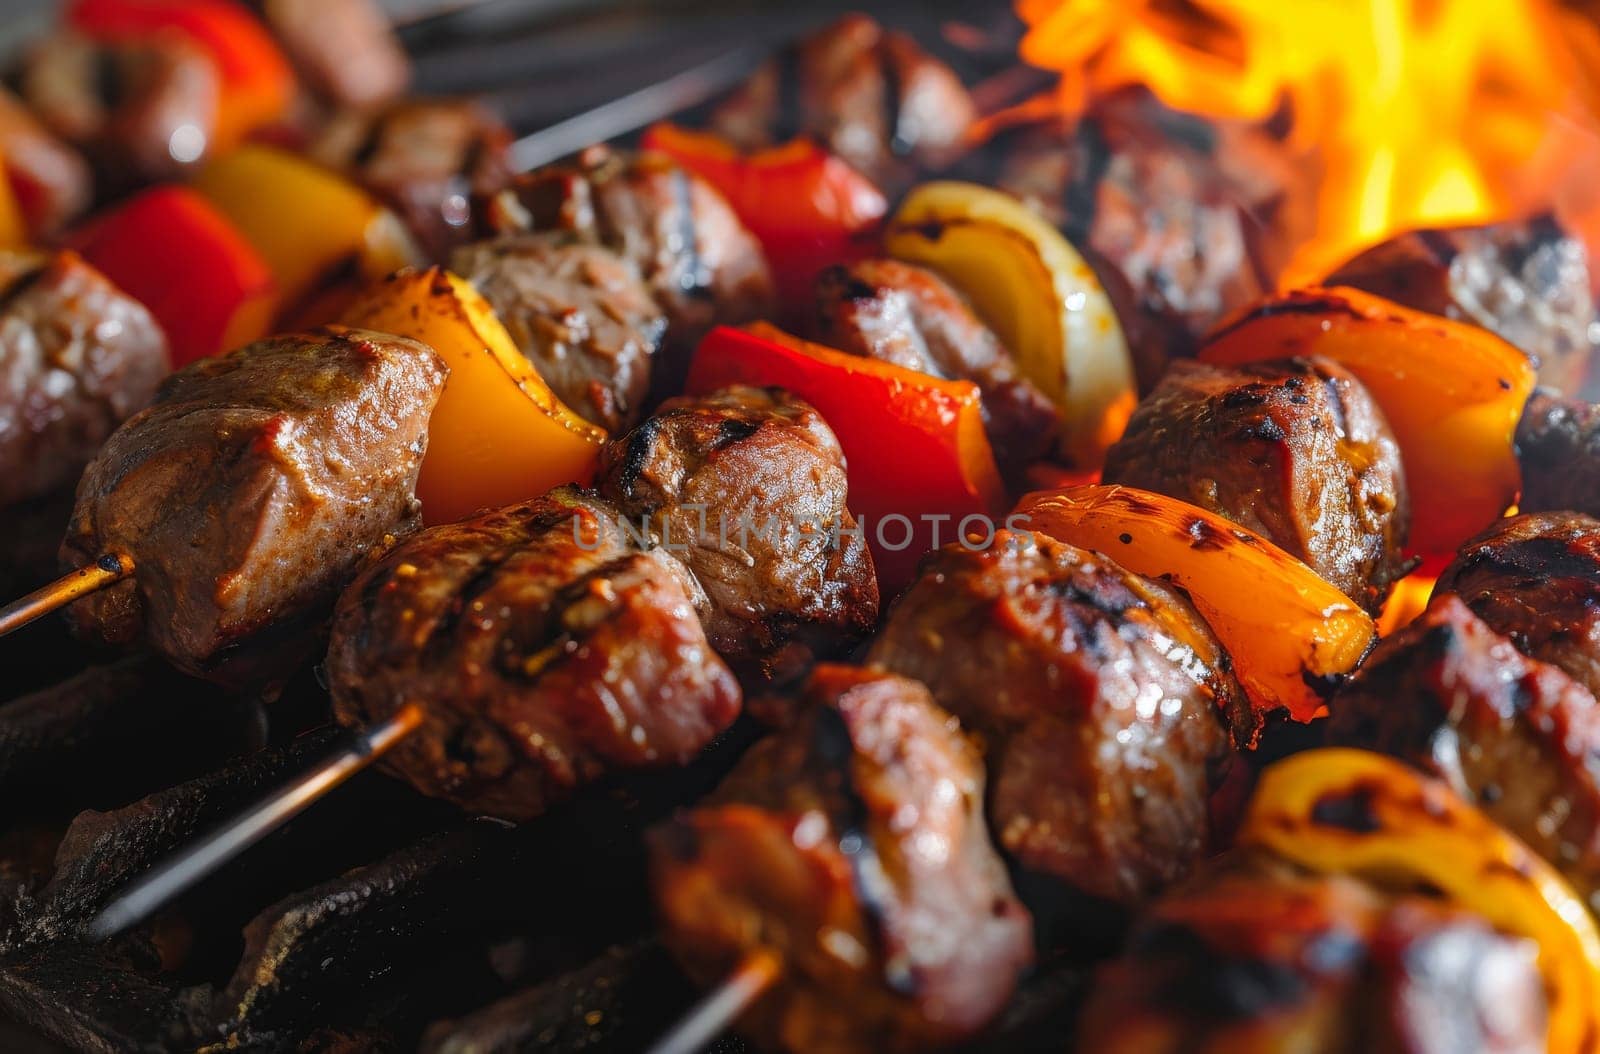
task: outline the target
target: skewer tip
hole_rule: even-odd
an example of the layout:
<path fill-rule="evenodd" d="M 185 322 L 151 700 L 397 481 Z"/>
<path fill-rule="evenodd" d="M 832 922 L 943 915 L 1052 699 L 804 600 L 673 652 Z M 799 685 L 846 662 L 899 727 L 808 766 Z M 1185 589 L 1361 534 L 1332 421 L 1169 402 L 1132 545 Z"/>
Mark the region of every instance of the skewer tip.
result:
<path fill-rule="evenodd" d="M 724 980 L 700 999 L 668 1032 L 649 1049 L 648 1054 L 695 1054 L 724 1032 L 778 980 L 782 966 L 779 956 L 769 949 L 759 948 L 748 953 Z"/>

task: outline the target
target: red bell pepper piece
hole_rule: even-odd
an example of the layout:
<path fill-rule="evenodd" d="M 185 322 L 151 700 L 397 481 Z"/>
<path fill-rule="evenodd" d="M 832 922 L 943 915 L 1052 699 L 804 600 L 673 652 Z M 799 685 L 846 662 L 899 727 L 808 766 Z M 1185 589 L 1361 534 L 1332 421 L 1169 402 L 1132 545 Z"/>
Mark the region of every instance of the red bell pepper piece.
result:
<path fill-rule="evenodd" d="M 232 0 L 72 0 L 65 15 L 68 25 L 91 38 L 112 41 L 132 39 L 163 31 L 181 32 L 207 51 L 216 62 L 222 81 L 222 97 L 218 115 L 217 146 L 226 149 L 254 129 L 274 122 L 285 114 L 294 97 L 296 83 L 290 64 L 268 30 L 248 9 Z"/>
<path fill-rule="evenodd" d="M 647 130 L 641 147 L 667 155 L 708 182 L 726 197 L 734 211 L 761 242 L 772 267 L 781 302 L 790 311 L 808 310 L 816 274 L 828 265 L 853 262 L 877 251 L 877 232 L 889 206 L 883 193 L 844 161 L 804 138 L 748 155 L 718 136 L 664 123 Z"/>
<path fill-rule="evenodd" d="M 143 303 L 167 332 L 174 368 L 260 338 L 269 330 L 277 299 L 271 271 L 251 244 L 199 194 L 182 187 L 160 187 L 144 192 L 91 221 L 73 242 L 83 256 L 126 292 Z"/>
<path fill-rule="evenodd" d="M 919 557 L 933 548 L 958 540 L 966 516 L 984 517 L 967 525 L 967 533 L 988 534 L 1005 503 L 1005 493 L 983 425 L 979 392 L 971 382 L 946 380 L 802 341 L 762 322 L 743 329 L 719 327 L 702 341 L 691 367 L 687 390 L 700 395 L 734 384 L 783 387 L 814 406 L 835 432 L 846 456 L 849 482 L 848 506 L 857 518 L 873 551 L 881 593 L 887 600 L 912 580 Z"/>

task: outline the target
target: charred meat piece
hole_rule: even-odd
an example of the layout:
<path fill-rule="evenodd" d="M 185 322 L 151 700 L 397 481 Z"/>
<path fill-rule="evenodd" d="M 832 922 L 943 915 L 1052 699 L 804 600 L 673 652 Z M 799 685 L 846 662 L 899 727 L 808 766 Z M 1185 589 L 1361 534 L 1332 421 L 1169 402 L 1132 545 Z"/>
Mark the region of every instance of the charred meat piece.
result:
<path fill-rule="evenodd" d="M 783 965 L 779 983 L 747 1014 L 745 1025 L 771 1046 L 794 1051 L 912 1051 L 962 1038 L 982 1027 L 1004 1004 L 1031 957 L 1029 915 L 1014 896 L 983 822 L 984 772 L 978 753 L 920 684 L 903 678 L 826 664 L 813 672 L 797 722 L 754 747 L 708 801 L 655 833 L 652 876 L 666 941 L 702 982 L 717 982 L 745 955 L 759 948 L 778 955 Z"/>
<path fill-rule="evenodd" d="M 1522 473 L 1522 492 L 1518 507 L 1525 512 L 1570 510 L 1591 515 L 1600 515 L 1600 407 L 1543 390 L 1535 392 L 1525 409 L 1516 433 L 1516 449 Z"/>
<path fill-rule="evenodd" d="M 0 509 L 75 484 L 83 469 L 115 427 L 149 402 L 169 368 L 166 338 L 147 310 L 71 251 L 45 258 L 0 255 Z"/>
<path fill-rule="evenodd" d="M 130 555 L 137 569 L 134 576 L 67 609 L 79 633 L 107 643 L 127 643 L 142 635 L 182 671 L 237 684 L 281 681 L 314 646 L 310 630 L 323 621 L 342 587 L 367 552 L 415 526 L 420 508 L 413 489 L 426 445 L 428 420 L 444 385 L 446 369 L 431 349 L 417 342 L 367 331 L 331 330 L 274 338 L 187 366 L 163 382 L 153 403 L 115 431 L 83 474 L 61 555 L 66 568 L 83 567 L 112 552 Z"/>
<path fill-rule="evenodd" d="M 472 282 L 489 301 L 517 345 L 565 404 L 584 418 L 613 431 L 638 422 L 650 390 L 652 375 L 667 321 L 632 267 L 609 249 L 572 240 L 567 234 L 513 236 L 464 247 L 452 255 L 450 269 Z"/>
<path fill-rule="evenodd" d="M 1266 536 L 1371 612 L 1379 611 L 1392 583 L 1408 569 L 1401 552 L 1409 527 L 1409 512 L 1398 446 L 1383 414 L 1361 383 L 1340 365 L 1321 357 L 1244 366 L 1221 366 L 1180 361 L 1136 409 L 1121 440 L 1106 453 L 1104 480 L 1162 493 L 1205 508 Z"/>
<path fill-rule="evenodd" d="M 1052 119 L 1007 130 L 990 147 L 1003 160 L 993 182 L 1038 208 L 1090 259 L 1110 295 L 1135 355 L 1141 386 L 1148 391 L 1171 357 L 1189 354 L 1197 340 L 1225 316 L 1260 295 L 1265 285 L 1252 261 L 1248 214 L 1267 201 L 1272 188 L 1251 185 L 1226 161 L 1232 146 L 1218 128 L 1190 115 L 1177 114 L 1142 96 L 1110 97 L 1076 123 Z"/>
<path fill-rule="evenodd" d="M 389 552 L 350 586 L 338 605 L 327 664 L 336 713 L 343 724 L 360 726 L 388 718 L 409 701 L 426 707 L 424 727 L 394 750 L 387 762 L 425 794 L 505 819 L 525 821 L 607 771 L 688 761 L 738 716 L 738 685 L 708 644 L 696 614 L 697 585 L 682 567 L 660 551 L 641 551 L 615 529 L 617 510 L 569 487 L 542 498 L 418 533 Z"/>
<path fill-rule="evenodd" d="M 217 65 L 201 47 L 179 34 L 154 35 L 120 43 L 97 42 L 68 32 L 47 38 L 27 56 L 21 78 L 22 96 L 53 133 L 84 150 L 95 166 L 105 189 L 120 190 L 141 181 L 173 177 L 201 160 L 209 150 L 216 130 L 221 86 Z"/>
<path fill-rule="evenodd" d="M 686 397 L 665 403 L 655 416 L 604 448 L 595 487 L 622 510 L 634 531 L 641 531 L 685 563 L 705 589 L 708 604 L 703 617 L 711 643 L 743 677 L 784 679 L 801 672 L 813 658 L 839 654 L 870 632 L 877 619 L 879 597 L 870 552 L 847 506 L 844 456 L 832 431 L 812 407 L 778 390 L 735 387 L 703 397 Z"/>
<path fill-rule="evenodd" d="M 1463 547 L 1435 584 L 1435 595 L 1456 594 L 1495 632 L 1508 638 L 1523 654 L 1558 667 L 1600 699 L 1600 521 L 1578 513 L 1553 512 L 1520 515 L 1502 520 Z"/>
<path fill-rule="evenodd" d="M 1323 284 L 1355 287 L 1423 311 L 1476 324 L 1494 332 L 1524 351 L 1538 368 L 1540 382 L 1572 395 L 1582 386 L 1600 342 L 1586 250 L 1580 240 L 1566 232 L 1551 215 L 1518 222 L 1504 222 L 1486 226 L 1418 231 L 1400 235 L 1360 254 L 1336 270 Z"/>
<path fill-rule="evenodd" d="M 1559 869 L 1591 906 L 1600 906 L 1600 711 L 1592 693 L 1554 666 L 1526 657 L 1481 620 L 1455 595 L 1436 598 L 1424 615 L 1380 644 L 1352 680 L 1330 703 L 1330 742 L 1384 751 L 1407 760 L 1444 780 Z"/>
<path fill-rule="evenodd" d="M 712 128 L 746 150 L 760 149 L 802 134 L 812 136 L 872 180 L 892 190 L 906 187 L 920 171 L 944 167 L 957 156 L 978 113 L 974 102 L 956 74 L 905 33 L 887 30 L 865 14 L 850 14 L 803 41 L 779 58 L 766 64 L 712 114 Z"/>
<path fill-rule="evenodd" d="M 4 159 L 4 172 L 30 230 L 37 235 L 51 235 L 88 208 L 93 196 L 93 175 L 83 157 L 48 131 L 18 98 L 0 86 L 0 154 Z"/>
<path fill-rule="evenodd" d="M 379 0 L 253 0 L 252 4 L 280 42 L 302 78 L 322 98 L 340 108 L 365 109 L 391 101 L 404 91 L 410 79 L 410 63 Z"/>
<path fill-rule="evenodd" d="M 1046 396 L 1020 374 L 1010 353 L 954 289 L 928 269 L 890 260 L 878 259 L 827 269 L 817 280 L 817 338 L 831 347 L 940 377 L 970 380 L 981 388 L 987 430 L 1000 461 L 1009 469 L 1019 468 L 1053 449 L 1060 414 Z"/>
<path fill-rule="evenodd" d="M 473 202 L 483 200 L 508 186 L 512 177 L 509 151 L 512 135 L 503 123 L 478 103 L 466 100 L 404 100 L 375 111 L 347 110 L 331 120 L 306 152 L 323 163 L 349 173 L 390 207 L 404 221 L 429 259 L 442 261 L 454 247 L 474 238 Z"/>
<path fill-rule="evenodd" d="M 495 233 L 564 230 L 613 249 L 636 267 L 670 320 L 669 341 L 679 357 L 685 357 L 713 325 L 749 322 L 770 313 L 774 287 L 761 246 L 717 191 L 705 181 L 655 154 L 625 158 L 601 147 L 586 151 L 575 163 L 551 166 L 518 178 L 511 189 L 497 196 L 486 211 L 489 228 Z M 677 391 L 669 384 L 658 391 Z"/>
<path fill-rule="evenodd" d="M 948 545 L 926 560 L 919 577 L 897 603 L 869 653 L 868 663 L 925 682 L 937 701 L 985 739 L 991 778 L 989 813 L 998 843 L 1026 869 L 1059 879 L 1077 892 L 1127 905 L 1137 903 L 1185 875 L 1212 846 L 1207 800 L 1231 762 L 1228 716 L 1248 712 L 1224 654 L 1199 616 L 1179 594 L 1092 554 L 1041 535 L 1001 531 L 987 550 Z"/>
<path fill-rule="evenodd" d="M 1388 896 L 1351 877 L 1307 875 L 1275 861 L 1246 857 L 1219 862 L 1202 877 L 1153 904 L 1135 928 L 1122 956 L 1101 969 L 1084 1012 L 1075 1049 L 1103 1054 L 1306 1052 L 1313 1054 L 1540 1054 L 1546 1050 L 1546 1001 L 1534 942 L 1500 933 L 1484 919 L 1420 894 Z"/>

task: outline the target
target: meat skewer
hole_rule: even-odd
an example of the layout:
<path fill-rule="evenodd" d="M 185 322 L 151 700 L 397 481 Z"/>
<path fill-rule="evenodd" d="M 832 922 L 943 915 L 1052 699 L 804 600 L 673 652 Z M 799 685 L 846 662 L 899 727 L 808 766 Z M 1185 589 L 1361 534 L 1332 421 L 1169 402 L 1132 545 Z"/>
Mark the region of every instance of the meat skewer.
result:
<path fill-rule="evenodd" d="M 395 769 L 422 793 L 504 819 L 527 821 L 610 770 L 688 760 L 731 722 L 739 708 L 740 688 L 717 650 L 756 676 L 806 655 L 843 650 L 876 621 L 877 597 L 870 555 L 859 540 L 845 547 L 750 547 L 747 560 L 715 562 L 716 525 L 699 533 L 685 528 L 684 504 L 713 524 L 767 516 L 761 501 L 792 501 L 801 493 L 818 521 L 853 527 L 844 500 L 843 456 L 830 430 L 807 404 L 766 390 L 734 389 L 676 402 L 607 449 L 600 495 L 563 487 L 541 499 L 419 532 L 392 548 L 344 591 L 335 614 L 326 666 L 339 722 L 366 730 L 354 751 L 343 752 L 130 887 L 95 928 L 102 935 L 130 926 L 320 796 L 376 758 L 356 755 L 363 743 L 383 742 Z M 784 592 L 761 599 L 761 585 L 792 578 Z M 679 542 L 646 543 L 653 522 Z M 760 626 L 754 646 L 728 627 Z"/>
<path fill-rule="evenodd" d="M 331 329 L 317 333 L 275 338 L 185 368 L 165 379 L 150 406 L 119 426 L 84 473 L 61 555 L 73 571 L 6 613 L 5 633 L 80 597 L 69 614 L 80 633 L 113 645 L 144 639 L 181 671 L 225 683 L 270 683 L 310 652 L 314 629 L 365 552 L 415 528 L 420 513 L 414 487 L 427 440 L 427 423 L 445 382 L 445 368 L 431 349 L 415 341 L 357 330 Z"/>

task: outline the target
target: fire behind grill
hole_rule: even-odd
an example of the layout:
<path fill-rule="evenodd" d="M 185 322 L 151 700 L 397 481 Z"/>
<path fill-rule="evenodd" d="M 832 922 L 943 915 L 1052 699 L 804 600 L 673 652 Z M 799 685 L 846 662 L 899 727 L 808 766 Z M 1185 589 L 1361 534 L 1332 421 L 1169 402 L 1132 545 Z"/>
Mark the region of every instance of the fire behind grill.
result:
<path fill-rule="evenodd" d="M 86 1051 L 424 1051 L 439 1052 L 638 1050 L 664 1031 L 696 995 L 651 933 L 641 834 L 671 809 L 708 791 L 758 733 L 748 721 L 737 725 L 693 767 L 610 784 L 523 828 L 467 817 L 376 772 L 359 776 L 139 929 L 105 946 L 83 941 L 82 928 L 130 879 L 330 750 L 339 734 L 326 729 L 327 693 L 308 672 L 268 708 L 180 677 L 152 658 L 87 658 L 57 623 L 0 641 L 12 701 L 0 704 L 0 1048 L 22 1052 L 56 1050 L 55 1042 Z M 669 75 L 628 60 L 601 65 L 615 74 L 581 79 L 594 98 L 576 98 L 529 73 L 514 90 L 483 82 L 485 64 L 470 23 L 442 23 L 436 40 L 409 31 L 425 90 L 491 90 L 516 125 L 537 128 L 572 115 L 540 108 L 556 98 L 581 107 L 645 87 L 638 78 Z M 1061 1050 L 1082 985 L 1081 970 L 1065 963 L 1036 976 L 983 1045 L 998 1050 Z M 779 40 L 834 14 L 827 3 L 747 7 L 716 36 L 717 5 L 695 5 L 694 46 L 707 50 Z M 570 18 L 553 31 L 490 24 L 505 68 L 528 70 L 539 60 L 503 50 L 521 39 L 530 51 L 560 51 L 560 40 L 647 45 L 653 21 L 635 13 L 601 13 L 593 31 Z M 949 10 L 971 17 L 971 6 L 918 3 L 900 23 L 928 31 Z M 963 72 L 976 79 L 988 72 L 968 54 Z M 745 1049 L 730 1037 L 714 1048 L 725 1053 Z"/>

